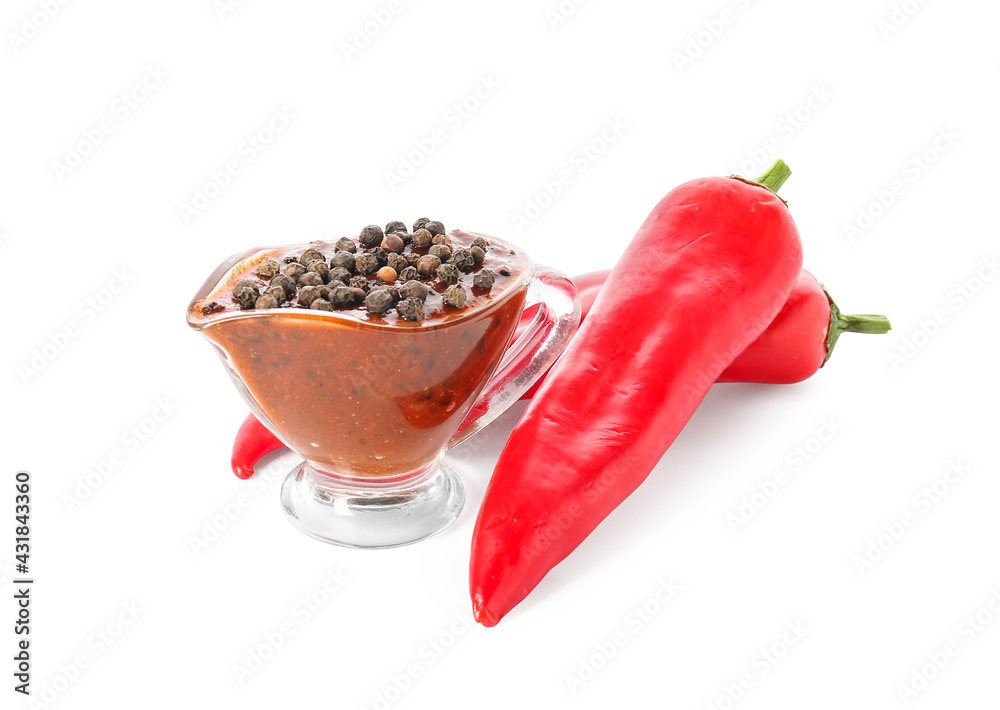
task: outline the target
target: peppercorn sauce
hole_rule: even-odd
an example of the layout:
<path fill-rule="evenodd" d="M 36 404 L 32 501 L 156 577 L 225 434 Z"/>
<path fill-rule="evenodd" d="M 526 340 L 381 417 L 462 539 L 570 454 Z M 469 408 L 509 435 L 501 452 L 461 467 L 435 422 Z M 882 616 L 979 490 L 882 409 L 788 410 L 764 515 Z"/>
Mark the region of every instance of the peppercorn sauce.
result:
<path fill-rule="evenodd" d="M 239 261 L 189 307 L 189 320 L 220 348 L 225 362 L 257 414 L 284 442 L 324 472 L 353 477 L 388 477 L 414 472 L 432 463 L 453 435 L 498 364 L 512 336 L 524 304 L 530 268 L 528 258 L 500 241 L 490 237 L 484 260 L 458 274 L 444 270 L 445 282 L 435 276 L 418 279 L 427 287 L 420 321 L 405 320 L 395 308 L 379 313 L 369 311 L 363 300 L 320 310 L 300 304 L 300 287 L 276 307 L 246 308 L 234 294 L 235 285 L 250 280 L 263 294 L 277 277 L 261 278 L 256 271 L 266 259 L 274 259 L 284 269 L 291 259 L 314 249 L 329 263 L 337 252 L 334 241 L 255 251 Z M 454 251 L 468 248 L 478 236 L 456 230 L 447 234 Z M 391 288 L 372 273 L 367 294 Z M 457 287 L 465 291 L 465 299 L 447 299 L 446 292 Z M 476 276 L 488 268 L 496 277 L 485 280 Z M 358 244 L 357 255 L 373 251 Z M 421 288 L 403 289 L 420 296 Z M 491 285 L 478 289 L 474 282 Z"/>

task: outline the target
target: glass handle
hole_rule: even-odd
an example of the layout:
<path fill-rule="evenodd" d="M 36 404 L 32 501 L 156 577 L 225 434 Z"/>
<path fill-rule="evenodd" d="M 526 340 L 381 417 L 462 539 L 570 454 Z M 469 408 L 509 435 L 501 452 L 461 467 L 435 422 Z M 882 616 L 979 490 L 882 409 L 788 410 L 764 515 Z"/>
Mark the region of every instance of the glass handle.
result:
<path fill-rule="evenodd" d="M 527 292 L 524 309 L 538 306 L 537 313 L 521 334 L 510 346 L 468 415 L 448 445 L 449 449 L 464 441 L 490 423 L 524 395 L 555 362 L 577 330 L 582 315 L 577 288 L 569 278 L 549 267 L 538 266 Z"/>

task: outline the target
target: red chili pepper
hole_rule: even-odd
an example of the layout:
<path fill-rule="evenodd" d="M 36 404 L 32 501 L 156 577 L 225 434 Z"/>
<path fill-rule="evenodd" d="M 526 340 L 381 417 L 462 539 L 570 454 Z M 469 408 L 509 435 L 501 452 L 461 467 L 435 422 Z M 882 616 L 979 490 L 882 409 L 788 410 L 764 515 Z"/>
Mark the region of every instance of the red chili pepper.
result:
<path fill-rule="evenodd" d="M 813 375 L 828 359 L 839 336 L 844 332 L 883 333 L 889 330 L 889 321 L 881 315 L 862 315 L 842 316 L 835 304 L 812 274 L 803 270 L 784 307 L 764 332 L 740 354 L 720 376 L 716 382 L 750 382 L 774 384 L 788 384 L 801 381 Z M 245 479 L 253 475 L 256 464 L 263 456 L 284 446 L 273 434 L 259 423 L 253 414 L 248 414 L 234 443 L 231 466 L 238 477 Z M 572 279 L 578 288 L 582 307 L 582 316 L 585 320 L 611 271 L 606 270 L 585 274 Z M 529 310 L 523 314 L 514 338 L 531 322 L 535 311 Z M 544 375 L 521 399 L 531 399 L 548 377 Z M 470 414 L 470 422 L 479 416 L 475 411 Z"/>
<path fill-rule="evenodd" d="M 231 460 L 232 470 L 238 478 L 246 480 L 252 476 L 256 465 L 263 456 L 284 446 L 284 444 L 251 413 L 244 420 L 238 432 L 234 442 Z"/>
<path fill-rule="evenodd" d="M 880 334 L 890 331 L 890 322 L 884 315 L 843 315 L 827 292 L 810 272 L 803 270 L 786 304 L 765 331 L 732 362 L 719 378 L 717 382 L 751 382 L 775 384 L 789 384 L 799 382 L 812 376 L 830 357 L 841 334 L 847 332 Z"/>
<path fill-rule="evenodd" d="M 515 427 L 501 455 L 486 492 L 473 535 L 469 586 L 476 620 L 491 627 L 525 597 L 552 568 L 580 544 L 649 474 L 722 372 L 768 326 L 788 299 L 801 270 L 802 255 L 798 232 L 785 203 L 773 193 L 790 173 L 780 160 L 755 183 L 735 178 L 706 178 L 685 183 L 667 194 L 646 219 L 594 304 L 590 314 Z"/>

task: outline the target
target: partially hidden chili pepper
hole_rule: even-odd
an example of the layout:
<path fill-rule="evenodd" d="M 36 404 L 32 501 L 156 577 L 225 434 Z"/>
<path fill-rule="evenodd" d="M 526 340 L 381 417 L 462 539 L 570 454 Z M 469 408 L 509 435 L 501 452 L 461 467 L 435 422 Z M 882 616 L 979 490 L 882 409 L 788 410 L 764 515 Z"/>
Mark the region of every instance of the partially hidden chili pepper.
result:
<path fill-rule="evenodd" d="M 855 315 L 843 316 L 825 290 L 810 272 L 802 270 L 794 288 L 782 309 L 764 332 L 739 355 L 723 372 L 716 382 L 747 382 L 773 384 L 789 384 L 799 382 L 813 375 L 828 360 L 839 337 L 843 332 L 884 333 L 891 329 L 888 319 L 881 315 Z M 234 445 L 233 470 L 241 478 L 240 471 L 252 472 L 259 458 L 282 445 L 268 429 L 260 425 L 252 429 L 246 428 L 249 421 L 258 422 L 253 414 L 249 414 Z M 583 320 L 587 318 L 591 308 L 611 272 L 604 270 L 585 274 L 572 278 L 579 291 Z M 399 288 L 403 297 L 426 297 L 427 289 L 420 281 L 409 281 L 417 288 L 405 291 L 406 285 Z M 532 321 L 536 311 L 529 309 L 523 314 L 513 339 Z M 548 377 L 544 375 L 521 399 L 531 399 Z M 262 438 L 260 445 L 247 445 L 243 438 L 252 435 Z M 481 413 L 474 410 L 467 421 L 474 421 Z M 298 297 L 301 303 L 307 290 L 303 290 Z"/>
<path fill-rule="evenodd" d="M 817 372 L 829 359 L 840 336 L 846 332 L 882 334 L 891 330 L 888 318 L 882 315 L 843 315 L 826 290 L 811 273 L 803 269 L 785 305 L 763 333 L 746 348 L 723 372 L 716 381 L 722 383 L 792 384 L 805 380 Z M 572 278 L 580 293 L 582 319 L 586 319 L 594 302 L 611 272 L 605 269 Z M 515 333 L 515 339 L 534 317 L 534 310 L 524 313 Z M 544 375 L 521 399 L 530 399 L 546 379 Z"/>
<path fill-rule="evenodd" d="M 470 590 L 475 618 L 484 626 L 493 626 L 539 584 L 544 575 L 578 546 L 650 473 L 722 372 L 773 321 L 790 294 L 801 271 L 802 253 L 798 232 L 785 203 L 773 192 L 790 173 L 780 160 L 755 183 L 738 178 L 705 178 L 685 183 L 667 194 L 647 217 L 593 305 L 588 318 L 549 373 L 547 380 L 525 411 L 505 445 L 486 492 L 473 534 L 470 569 Z"/>
<path fill-rule="evenodd" d="M 283 447 L 283 443 L 251 414 L 244 420 L 238 432 L 233 446 L 231 462 L 233 471 L 238 478 L 246 480 L 253 476 L 256 464 L 267 454 Z"/>
<path fill-rule="evenodd" d="M 786 304 L 764 332 L 734 360 L 719 378 L 717 382 L 750 382 L 774 384 L 792 384 L 809 378 L 828 361 L 840 336 L 846 332 L 883 334 L 892 329 L 887 316 L 866 314 L 843 315 L 826 290 L 810 272 L 803 270 Z"/>

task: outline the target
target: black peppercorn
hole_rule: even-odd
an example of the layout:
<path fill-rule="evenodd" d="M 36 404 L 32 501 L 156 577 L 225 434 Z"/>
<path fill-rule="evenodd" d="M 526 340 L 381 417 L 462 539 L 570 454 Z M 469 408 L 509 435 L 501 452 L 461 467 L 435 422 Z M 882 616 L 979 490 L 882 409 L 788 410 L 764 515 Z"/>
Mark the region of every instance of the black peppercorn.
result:
<path fill-rule="evenodd" d="M 306 267 L 297 262 L 287 264 L 283 272 L 294 281 L 297 282 L 299 278 L 306 272 Z"/>
<path fill-rule="evenodd" d="M 354 254 L 345 250 L 338 250 L 330 261 L 331 267 L 339 267 L 352 271 L 355 267 L 355 262 L 356 258 Z"/>
<path fill-rule="evenodd" d="M 351 290 L 355 297 L 355 301 L 360 302 L 364 300 L 366 296 L 366 291 L 360 288 L 352 287 Z"/>
<path fill-rule="evenodd" d="M 407 266 L 398 272 L 399 274 L 399 278 L 403 281 L 409 281 L 417 279 L 418 276 L 416 267 L 411 266 Z"/>
<path fill-rule="evenodd" d="M 328 283 L 339 282 L 346 284 L 350 281 L 352 277 L 350 272 L 346 269 L 341 267 L 335 267 L 329 271 L 329 279 Z"/>
<path fill-rule="evenodd" d="M 385 234 L 389 234 L 397 232 L 406 232 L 406 227 L 404 223 L 400 221 L 390 221 L 386 226 L 384 230 Z"/>
<path fill-rule="evenodd" d="M 411 244 L 413 248 L 425 249 L 431 245 L 433 236 L 425 229 L 416 229 L 413 233 Z"/>
<path fill-rule="evenodd" d="M 314 271 L 308 271 L 299 278 L 299 286 L 322 286 L 324 282 L 320 274 Z"/>
<path fill-rule="evenodd" d="M 353 254 L 358 250 L 355 241 L 347 237 L 343 237 L 336 242 L 335 247 L 337 251 L 345 251 Z"/>
<path fill-rule="evenodd" d="M 397 288 L 401 298 L 406 299 L 418 299 L 423 302 L 428 294 L 429 290 L 427 286 L 419 281 L 415 280 L 411 280 L 405 282 Z"/>
<path fill-rule="evenodd" d="M 485 290 L 490 290 L 495 282 L 495 276 L 494 272 L 488 269 L 482 269 L 473 276 L 473 284 L 475 288 Z"/>
<path fill-rule="evenodd" d="M 302 265 L 307 266 L 314 261 L 317 260 L 325 261 L 325 256 L 319 251 L 315 249 L 308 249 L 303 253 L 299 259 L 299 261 Z"/>
<path fill-rule="evenodd" d="M 450 246 L 452 242 L 449 236 L 445 234 L 439 234 L 432 237 L 431 243 L 435 245 L 446 245 Z"/>
<path fill-rule="evenodd" d="M 453 284 L 443 293 L 443 300 L 445 305 L 454 308 L 460 308 L 464 306 L 467 299 L 467 295 L 465 289 L 461 286 L 457 284 Z"/>
<path fill-rule="evenodd" d="M 335 287 L 332 291 L 332 303 L 338 307 L 345 307 L 353 305 L 355 298 L 354 290 L 346 286 L 342 285 Z"/>
<path fill-rule="evenodd" d="M 475 263 L 482 263 L 485 258 L 485 251 L 481 248 L 477 246 L 472 246 L 469 250 L 473 256 Z"/>
<path fill-rule="evenodd" d="M 280 266 L 278 262 L 271 258 L 266 258 L 258 265 L 257 272 L 259 276 L 265 279 L 269 279 L 278 274 L 280 270 Z"/>
<path fill-rule="evenodd" d="M 270 286 L 280 286 L 285 292 L 288 297 L 295 293 L 296 287 L 294 280 L 285 274 L 278 274 L 271 279 L 269 283 Z"/>
<path fill-rule="evenodd" d="M 460 248 L 453 253 L 450 262 L 462 271 L 469 272 L 475 267 L 475 258 L 470 249 Z"/>
<path fill-rule="evenodd" d="M 390 252 L 388 255 L 387 265 L 398 273 L 409 266 L 409 262 L 402 255 Z"/>
<path fill-rule="evenodd" d="M 265 293 L 265 294 L 258 298 L 255 303 L 255 309 L 269 309 L 276 308 L 280 305 L 278 301 L 270 295 Z"/>
<path fill-rule="evenodd" d="M 441 260 L 436 256 L 429 254 L 428 255 L 422 256 L 417 263 L 416 269 L 420 277 L 429 278 L 435 274 L 439 266 L 441 266 Z"/>
<path fill-rule="evenodd" d="M 308 267 L 308 271 L 317 273 L 322 279 L 325 284 L 330 280 L 330 268 L 325 261 L 319 260 L 313 260 Z"/>
<path fill-rule="evenodd" d="M 373 253 L 365 253 L 357 256 L 355 260 L 355 267 L 359 273 L 365 275 L 373 273 L 379 268 L 378 259 Z"/>
<path fill-rule="evenodd" d="M 427 222 L 430 221 L 428 217 L 421 217 L 416 220 L 413 224 L 412 231 L 415 233 L 426 225 Z"/>
<path fill-rule="evenodd" d="M 396 310 L 404 321 L 418 322 L 424 320 L 424 311 L 423 302 L 416 298 L 405 298 L 396 306 Z"/>
<path fill-rule="evenodd" d="M 299 291 L 298 298 L 298 303 L 305 307 L 309 307 L 314 300 L 326 297 L 320 292 L 320 287 L 314 286 L 306 286 Z"/>
<path fill-rule="evenodd" d="M 457 283 L 460 275 L 457 267 L 451 264 L 442 264 L 436 271 L 437 277 L 442 284 L 452 284 Z"/>
<path fill-rule="evenodd" d="M 369 290 L 369 280 L 363 276 L 355 276 L 349 279 L 348 285 L 352 288 L 358 289 L 365 293 Z"/>
<path fill-rule="evenodd" d="M 451 248 L 446 245 L 432 245 L 427 253 L 438 257 L 442 262 L 446 262 L 450 260 L 452 252 L 451 253 Z"/>
<path fill-rule="evenodd" d="M 269 286 L 263 293 L 262 295 L 268 295 L 280 304 L 287 300 L 288 296 L 285 290 L 280 286 Z"/>
<path fill-rule="evenodd" d="M 315 310 L 332 311 L 333 307 L 330 302 L 329 302 L 324 299 L 317 298 L 310 303 L 309 309 Z"/>
<path fill-rule="evenodd" d="M 388 252 L 380 247 L 376 247 L 371 250 L 370 254 L 374 255 L 376 258 L 378 263 L 378 267 L 380 268 L 387 265 L 388 261 Z"/>
<path fill-rule="evenodd" d="M 429 221 L 423 225 L 423 228 L 429 231 L 433 235 L 439 235 L 445 233 L 445 229 L 443 224 L 439 221 L 433 220 L 435 221 Z"/>
<path fill-rule="evenodd" d="M 389 310 L 394 304 L 394 300 L 392 294 L 385 288 L 379 288 L 369 292 L 365 300 L 366 309 L 370 312 L 380 314 Z"/>
<path fill-rule="evenodd" d="M 481 249 L 485 252 L 488 251 L 489 245 L 488 241 L 482 237 L 477 237 L 473 239 L 472 246 L 477 247 Z"/>
<path fill-rule="evenodd" d="M 360 237 L 361 244 L 366 247 L 372 247 L 378 245 L 382 240 L 384 236 L 382 229 L 377 225 L 369 225 L 361 230 Z"/>
<path fill-rule="evenodd" d="M 409 265 L 415 267 L 421 257 L 421 255 L 414 252 L 410 252 L 403 255 Z"/>
<path fill-rule="evenodd" d="M 243 308 L 249 308 L 253 307 L 259 295 L 259 290 L 255 282 L 247 279 L 243 279 L 234 285 L 233 294 Z"/>

